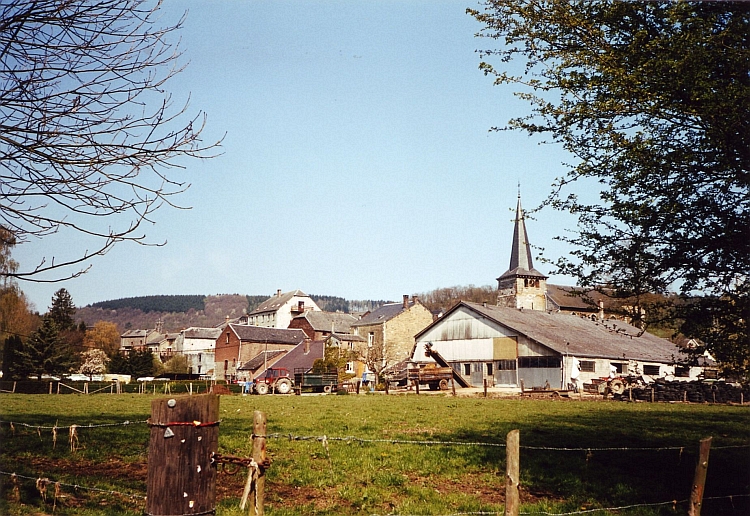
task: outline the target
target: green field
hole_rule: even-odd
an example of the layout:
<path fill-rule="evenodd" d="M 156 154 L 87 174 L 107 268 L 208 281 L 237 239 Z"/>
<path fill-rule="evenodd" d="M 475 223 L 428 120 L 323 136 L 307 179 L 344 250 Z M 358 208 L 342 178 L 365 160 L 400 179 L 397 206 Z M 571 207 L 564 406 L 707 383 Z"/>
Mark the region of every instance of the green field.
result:
<path fill-rule="evenodd" d="M 593 514 L 684 514 L 695 468 L 699 439 L 713 436 L 703 514 L 750 514 L 750 410 L 748 406 L 630 403 L 621 402 L 454 397 L 441 395 L 366 395 L 354 396 L 221 396 L 219 453 L 250 457 L 253 410 L 264 410 L 268 419 L 268 452 L 273 462 L 266 476 L 266 513 L 270 515 L 347 514 L 502 514 L 504 505 L 505 438 L 508 430 L 521 429 L 521 513 L 575 513 L 597 508 L 636 506 L 626 510 L 598 511 Z M 10 515 L 53 514 L 67 515 L 144 514 L 149 430 L 146 424 L 153 395 L 33 395 L 1 394 L 0 398 L 1 478 L 3 489 L 0 513 Z M 218 475 L 218 515 L 238 515 L 245 473 Z M 33 480 L 45 477 L 62 483 L 56 500 L 50 484 L 44 501 Z M 111 424 L 115 426 L 78 429 L 77 452 L 70 452 L 68 426 Z M 36 430 L 36 426 L 59 426 L 55 445 L 51 429 Z M 17 473 L 17 503 L 12 478 L 6 473 Z M 339 440 L 350 435 L 360 440 Z"/>

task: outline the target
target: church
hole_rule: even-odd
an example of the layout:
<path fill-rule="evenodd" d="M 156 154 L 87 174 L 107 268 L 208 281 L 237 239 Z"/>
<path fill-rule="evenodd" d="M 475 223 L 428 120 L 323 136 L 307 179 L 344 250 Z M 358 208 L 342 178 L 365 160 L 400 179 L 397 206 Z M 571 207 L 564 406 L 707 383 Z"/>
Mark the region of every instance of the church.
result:
<path fill-rule="evenodd" d="M 622 321 L 606 317 L 601 302 L 593 306 L 567 294 L 568 288 L 547 286 L 547 277 L 533 267 L 531 251 L 519 195 L 509 267 L 498 279 L 497 305 L 460 302 L 415 336 L 412 361 L 416 363 L 431 362 L 423 351 L 428 343 L 474 386 L 482 386 L 485 381 L 491 386 L 518 388 L 546 387 L 564 389 L 596 379 L 607 377 L 610 373 L 643 375 L 653 378 L 692 380 L 697 378 L 703 369 L 680 364 L 682 357 L 678 347 L 670 341 L 652 335 Z"/>

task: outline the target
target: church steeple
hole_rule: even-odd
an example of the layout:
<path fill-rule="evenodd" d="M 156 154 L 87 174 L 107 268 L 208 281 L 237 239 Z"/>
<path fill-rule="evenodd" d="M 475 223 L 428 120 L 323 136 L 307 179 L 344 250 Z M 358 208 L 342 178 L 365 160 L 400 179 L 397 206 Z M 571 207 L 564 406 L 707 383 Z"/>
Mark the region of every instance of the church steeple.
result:
<path fill-rule="evenodd" d="M 498 278 L 498 305 L 541 310 L 546 310 L 546 281 L 547 277 L 533 267 L 531 248 L 525 224 L 525 219 L 521 204 L 520 192 L 519 190 L 509 269 Z"/>

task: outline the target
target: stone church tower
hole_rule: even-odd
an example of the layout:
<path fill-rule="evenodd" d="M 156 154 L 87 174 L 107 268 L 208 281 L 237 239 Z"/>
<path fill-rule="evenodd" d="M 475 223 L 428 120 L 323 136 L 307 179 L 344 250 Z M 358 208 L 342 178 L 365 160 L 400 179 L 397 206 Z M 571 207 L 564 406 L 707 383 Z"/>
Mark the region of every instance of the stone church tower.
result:
<path fill-rule="evenodd" d="M 546 299 L 546 283 L 547 277 L 533 268 L 531 249 L 527 235 L 521 201 L 519 193 L 517 207 L 509 269 L 498 278 L 498 305 L 521 309 L 536 310 L 546 310 L 547 306 Z"/>

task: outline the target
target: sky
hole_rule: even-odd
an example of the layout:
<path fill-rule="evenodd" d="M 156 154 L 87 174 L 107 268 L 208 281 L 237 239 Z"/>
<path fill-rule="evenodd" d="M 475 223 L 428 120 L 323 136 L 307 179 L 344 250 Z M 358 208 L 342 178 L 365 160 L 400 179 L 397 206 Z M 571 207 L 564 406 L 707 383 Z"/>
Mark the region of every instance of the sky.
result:
<path fill-rule="evenodd" d="M 169 172 L 192 186 L 176 200 L 190 210 L 160 209 L 146 232 L 149 241 L 167 245 L 146 247 L 125 241 L 94 261 L 88 273 L 63 283 L 21 283 L 21 287 L 39 312 L 47 311 L 54 291 L 66 287 L 77 306 L 126 297 L 168 294 L 231 294 L 272 295 L 277 289 L 356 299 L 399 300 L 402 296 L 458 285 L 496 285 L 495 279 L 508 269 L 514 214 L 519 188 L 524 207 L 534 207 L 544 200 L 554 179 L 564 174 L 567 155 L 559 146 L 544 145 L 522 133 L 490 130 L 527 111 L 529 106 L 514 97 L 510 88 L 498 87 L 479 70 L 479 49 L 495 43 L 474 37 L 482 26 L 465 12 L 474 1 L 251 1 L 167 0 L 163 9 L 164 22 L 174 21 L 187 9 L 180 45 L 187 68 L 166 85 L 177 103 L 190 99 L 189 111 L 207 113 L 206 142 L 223 138 L 220 157 L 186 163 L 186 169 Z M 528 239 L 553 261 L 570 249 L 553 238 L 576 228 L 573 216 L 546 208 L 527 221 Z M 31 268 L 44 256 L 62 257 L 94 247 L 77 235 L 63 233 L 17 246 L 12 254 L 22 267 Z M 573 285 L 573 279 L 552 276 L 549 282 Z M 552 267 L 535 260 L 535 268 L 548 274 Z"/>

